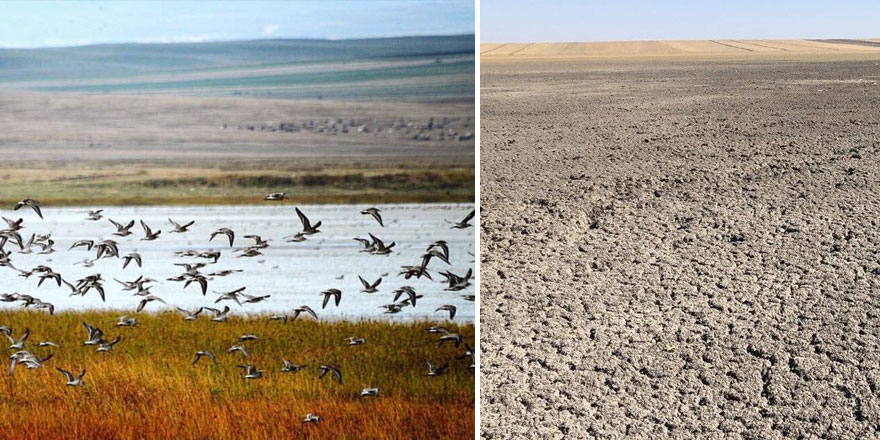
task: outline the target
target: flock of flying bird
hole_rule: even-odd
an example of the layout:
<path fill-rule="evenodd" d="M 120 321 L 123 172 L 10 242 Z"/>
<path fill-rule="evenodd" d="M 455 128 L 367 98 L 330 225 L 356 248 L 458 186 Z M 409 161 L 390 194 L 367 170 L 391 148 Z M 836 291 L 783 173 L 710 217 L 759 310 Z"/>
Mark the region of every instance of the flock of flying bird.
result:
<path fill-rule="evenodd" d="M 71 296 L 83 296 L 92 291 L 105 300 L 104 280 L 100 274 L 90 275 L 71 283 L 47 265 L 39 265 L 29 270 L 18 269 L 12 262 L 13 251 L 4 249 L 11 241 L 19 246 L 19 253 L 53 254 L 56 250 L 50 234 L 43 235 L 33 234 L 26 240 L 22 237 L 23 219 L 14 220 L 3 217 L 8 227 L 0 231 L 0 266 L 16 270 L 23 278 L 38 277 L 38 287 L 48 280 L 69 289 Z M 195 263 L 174 263 L 185 271 L 167 281 L 182 282 L 184 290 L 191 285 L 197 285 L 203 296 L 207 295 L 209 281 L 215 277 L 229 276 L 241 270 L 222 270 L 205 273 L 199 271 L 220 260 L 221 250 L 203 251 L 188 250 L 175 253 L 179 257 L 193 257 L 203 260 Z M 142 266 L 142 256 L 135 252 L 121 254 L 118 242 L 112 239 L 94 240 L 84 239 L 75 242 L 68 250 L 80 248 L 95 252 L 95 258 L 82 261 L 83 266 L 90 267 L 99 259 L 120 258 L 124 269 L 131 263 Z M 40 368 L 53 354 L 40 358 L 25 349 L 30 332 L 27 328 L 19 338 L 13 338 L 13 329 L 0 325 L 0 330 L 10 341 L 10 349 L 18 350 L 11 356 L 10 375 L 18 364 L 29 369 Z M 449 264 L 449 247 L 444 240 L 430 243 L 418 264 L 403 266 L 400 275 L 407 279 L 424 277 L 433 280 L 428 267 L 433 258 Z M 142 298 L 137 307 L 136 314 L 152 302 L 168 303 L 149 291 L 156 279 L 140 276 L 132 281 L 115 280 L 123 291 L 131 291 Z M 393 302 L 382 306 L 388 314 L 399 313 L 404 307 L 415 307 L 421 296 L 409 285 L 395 289 Z M 430 334 L 439 334 L 438 345 L 451 343 L 458 347 L 464 344 L 464 352 L 457 359 L 471 358 L 469 369 L 474 370 L 474 352 L 461 335 L 438 326 L 427 329 Z M 83 322 L 87 335 L 84 345 L 97 346 L 96 352 L 110 352 L 121 340 L 121 336 L 108 340 L 101 329 Z M 231 300 L 240 306 L 265 300 L 271 295 L 249 295 L 242 287 L 228 292 L 218 292 L 214 304 Z M 0 302 L 21 301 L 23 306 L 46 310 L 54 315 L 55 305 L 27 294 L 1 293 Z M 321 221 L 312 223 L 298 207 L 294 209 L 302 225 L 301 231 L 284 239 L 289 242 L 302 242 L 312 235 L 320 233 Z M 231 311 L 228 304 L 222 309 L 204 306 L 194 310 L 178 309 L 187 321 L 197 320 L 199 315 L 207 312 L 213 314 L 212 321 L 225 322 Z M 387 244 L 370 232 L 369 239 L 355 238 L 364 247 L 359 251 L 377 255 L 391 254 L 396 243 Z M 446 291 L 460 291 L 471 285 L 472 270 L 461 276 L 448 271 L 436 272 L 445 279 Z M 270 244 L 258 235 L 243 235 L 254 243 L 237 251 L 240 257 L 258 257 Z M 269 320 L 288 322 L 303 316 L 318 318 L 317 312 L 306 304 L 294 309 L 291 314 L 274 314 Z M 343 376 L 341 367 L 327 363 L 319 365 L 318 379 L 330 376 L 341 385 Z M 330 305 L 339 306 L 343 295 L 341 290 L 333 288 L 321 292 L 323 309 Z M 84 368 L 76 375 L 62 368 L 56 368 L 65 377 L 67 386 L 83 386 L 86 372 Z M 220 228 L 210 234 L 209 242 L 222 235 L 232 249 L 236 238 L 235 232 L 228 228 Z M 133 234 L 134 219 L 124 225 L 108 218 L 115 228 L 114 236 L 125 237 Z M 239 338 L 239 344 L 228 348 L 227 353 L 239 353 L 246 358 L 250 355 L 241 343 L 259 338 L 247 333 Z M 245 379 L 263 378 L 264 371 L 251 364 L 240 364 Z M 22 199 L 12 209 L 31 208 L 41 220 L 43 216 L 39 203 L 32 199 Z M 154 230 L 143 221 L 139 221 L 143 231 L 142 242 L 160 239 L 162 230 Z M 359 275 L 363 293 L 376 293 L 383 278 L 370 282 Z M 186 233 L 195 221 L 179 222 L 168 219 L 172 228 L 168 233 Z M 449 363 L 436 366 L 425 360 L 428 376 L 440 376 L 448 370 Z M 282 359 L 281 373 L 295 373 L 307 368 Z M 372 207 L 359 212 L 373 218 L 383 228 L 384 222 L 379 209 Z M 218 364 L 216 356 L 209 350 L 196 351 L 192 366 L 205 357 Z M 136 317 L 120 316 L 116 327 L 135 327 L 139 323 Z M 462 221 L 452 223 L 452 229 L 467 229 L 475 215 L 473 210 Z M 455 305 L 445 304 L 435 310 L 447 314 L 450 320 L 454 319 L 457 311 Z M 104 218 L 102 209 L 89 211 L 87 221 L 98 221 Z M 360 395 L 366 397 L 379 395 L 380 388 L 364 388 Z M 365 338 L 349 337 L 348 346 L 365 345 Z M 320 416 L 308 413 L 302 423 L 320 423 Z M 285 200 L 285 193 L 273 193 L 264 198 L 269 201 Z M 37 342 L 37 347 L 58 346 L 50 341 Z M 474 301 L 475 295 L 464 295 L 465 300 Z"/>

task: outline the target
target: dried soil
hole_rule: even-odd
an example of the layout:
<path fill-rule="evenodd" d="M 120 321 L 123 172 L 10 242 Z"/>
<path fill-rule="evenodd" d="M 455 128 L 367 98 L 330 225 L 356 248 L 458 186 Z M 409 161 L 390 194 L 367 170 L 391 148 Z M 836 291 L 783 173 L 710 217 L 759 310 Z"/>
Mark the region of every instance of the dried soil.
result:
<path fill-rule="evenodd" d="M 531 438 L 819 439 L 880 438 L 880 258 L 880 84 L 880 63 L 877 58 L 860 61 L 786 60 L 611 62 L 483 62 L 481 82 L 481 434 L 484 439 Z"/>

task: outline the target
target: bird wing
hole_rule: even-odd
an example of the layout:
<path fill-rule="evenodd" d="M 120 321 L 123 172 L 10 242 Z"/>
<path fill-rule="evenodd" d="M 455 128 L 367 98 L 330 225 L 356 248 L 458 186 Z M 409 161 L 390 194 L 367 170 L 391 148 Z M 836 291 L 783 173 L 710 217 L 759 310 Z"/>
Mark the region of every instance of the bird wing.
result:
<path fill-rule="evenodd" d="M 384 248 L 384 243 L 378 238 L 371 233 L 369 233 L 369 235 L 372 239 L 375 244 L 380 248 Z"/>
<path fill-rule="evenodd" d="M 68 371 L 58 367 L 55 368 L 60 372 L 66 377 L 69 382 L 74 380 L 74 378 L 73 374 Z"/>
<path fill-rule="evenodd" d="M 315 311 L 309 307 L 307 306 L 303 306 L 303 310 L 311 315 L 316 319 L 317 319 L 317 315 Z"/>
<path fill-rule="evenodd" d="M 463 219 L 462 223 L 466 223 L 475 217 L 475 210 L 473 210 Z"/>
<path fill-rule="evenodd" d="M 308 229 L 311 227 L 309 219 L 300 211 L 298 207 L 295 207 L 295 209 L 296 213 L 300 220 L 303 226 L 303 230 Z"/>

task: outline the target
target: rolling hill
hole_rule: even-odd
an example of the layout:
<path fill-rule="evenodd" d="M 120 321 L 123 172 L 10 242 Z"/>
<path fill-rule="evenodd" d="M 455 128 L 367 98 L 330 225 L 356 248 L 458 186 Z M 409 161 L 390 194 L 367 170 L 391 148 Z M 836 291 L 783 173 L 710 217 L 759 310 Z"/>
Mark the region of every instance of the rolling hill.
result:
<path fill-rule="evenodd" d="M 25 49 L 0 49 L 0 90 L 24 90 L 60 92 L 191 95 L 354 100 L 369 99 L 444 100 L 472 100 L 474 93 L 474 58 L 475 46 L 473 34 L 452 36 L 410 37 L 350 40 L 271 40 L 162 44 L 118 44 L 57 48 Z"/>

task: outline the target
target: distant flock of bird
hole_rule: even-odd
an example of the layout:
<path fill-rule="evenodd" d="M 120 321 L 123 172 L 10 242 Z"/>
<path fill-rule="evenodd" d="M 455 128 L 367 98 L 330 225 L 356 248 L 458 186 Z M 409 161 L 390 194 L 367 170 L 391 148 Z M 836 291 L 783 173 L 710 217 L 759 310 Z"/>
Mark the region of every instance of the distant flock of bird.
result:
<path fill-rule="evenodd" d="M 4 249 L 10 241 L 19 246 L 19 253 L 48 255 L 56 251 L 50 234 L 43 235 L 33 234 L 26 241 L 22 236 L 23 218 L 14 220 L 3 217 L 8 227 L 0 231 L 0 266 L 16 270 L 23 278 L 38 277 L 38 288 L 47 280 L 68 288 L 71 296 L 84 296 L 93 290 L 105 301 L 104 279 L 98 274 L 90 275 L 71 283 L 50 267 L 41 264 L 28 271 L 15 267 L 12 262 L 13 251 Z M 182 283 L 184 288 L 196 284 L 205 297 L 210 279 L 230 275 L 241 270 L 223 270 L 205 273 L 199 270 L 220 260 L 221 252 L 188 250 L 175 253 L 179 257 L 193 257 L 206 260 L 198 263 L 175 263 L 186 271 L 167 280 Z M 121 257 L 124 268 L 133 263 L 142 266 L 142 256 L 135 252 L 122 255 L 117 241 L 111 239 L 99 240 L 84 239 L 75 242 L 68 250 L 82 247 L 95 253 L 95 258 L 82 261 L 83 266 L 91 267 L 97 259 Z M 31 331 L 27 328 L 19 338 L 13 338 L 13 328 L 0 325 L 0 330 L 10 342 L 9 348 L 17 350 L 10 358 L 10 375 L 18 364 L 29 369 L 40 368 L 53 354 L 41 358 L 25 349 Z M 428 267 L 433 258 L 450 265 L 447 241 L 439 240 L 429 244 L 419 264 L 403 266 L 400 275 L 407 279 L 424 277 L 433 280 Z M 156 279 L 140 276 L 132 281 L 114 280 L 121 285 L 122 291 L 132 291 L 143 298 L 137 306 L 136 314 L 152 302 L 168 303 L 149 291 Z M 438 345 L 451 343 L 458 347 L 464 344 L 464 352 L 457 359 L 471 358 L 469 369 L 474 370 L 474 351 L 461 335 L 439 326 L 427 329 L 430 334 L 439 334 Z M 409 285 L 395 289 L 393 302 L 382 306 L 388 314 L 399 313 L 404 307 L 415 307 L 421 296 Z M 121 340 L 121 336 L 108 340 L 101 329 L 83 322 L 87 335 L 84 345 L 97 346 L 96 353 L 110 353 Z M 218 292 L 214 304 L 229 300 L 240 305 L 262 302 L 271 295 L 252 295 L 245 293 L 246 286 L 227 292 Z M 1 293 L 0 302 L 22 302 L 23 306 L 46 310 L 54 315 L 55 305 L 27 294 Z M 313 223 L 297 206 L 295 210 L 303 230 L 283 239 L 289 242 L 302 242 L 312 235 L 320 233 L 321 221 Z M 195 321 L 203 312 L 211 312 L 213 322 L 226 322 L 231 310 L 226 304 L 222 309 L 204 306 L 194 310 L 178 309 L 187 321 Z M 353 238 L 363 245 L 362 252 L 378 255 L 391 254 L 396 243 L 387 244 L 371 233 L 368 238 Z M 448 271 L 436 272 L 445 278 L 446 291 L 460 291 L 471 285 L 472 270 L 461 276 Z M 258 257 L 270 244 L 258 235 L 243 235 L 254 243 L 237 251 L 239 257 Z M 291 314 L 273 314 L 269 320 L 288 322 L 305 315 L 317 319 L 318 313 L 306 304 L 294 309 Z M 341 384 L 344 376 L 339 366 L 328 363 L 319 365 L 319 380 L 328 375 Z M 319 292 L 323 297 L 322 310 L 330 304 L 339 307 L 344 292 L 334 288 Z M 76 375 L 62 368 L 56 368 L 65 377 L 67 386 L 83 386 L 86 372 L 84 368 Z M 247 359 L 250 355 L 241 343 L 257 339 L 257 335 L 247 334 L 240 337 L 237 344 L 227 350 L 229 354 L 238 353 Z M 122 238 L 131 235 L 135 220 L 123 224 L 107 218 L 117 230 L 111 234 Z M 240 364 L 243 379 L 258 379 L 263 377 L 264 371 L 251 364 Z M 38 201 L 28 198 L 18 202 L 12 209 L 31 208 L 41 220 L 43 215 Z M 237 234 L 229 228 L 220 228 L 210 234 L 209 241 L 224 235 L 232 248 Z M 179 222 L 169 219 L 170 233 L 187 233 L 195 221 Z M 143 242 L 160 239 L 162 231 L 153 229 L 142 220 Z M 363 293 L 376 293 L 383 278 L 370 282 L 359 275 Z M 449 367 L 448 363 L 436 366 L 426 360 L 427 376 L 441 376 Z M 282 359 L 281 373 L 295 373 L 307 367 Z M 473 210 L 460 221 L 451 223 L 453 229 L 467 229 L 475 215 Z M 372 207 L 359 212 L 373 218 L 383 228 L 384 222 L 379 209 Z M 137 317 L 120 316 L 116 327 L 134 327 L 138 325 Z M 206 357 L 217 364 L 217 357 L 209 350 L 198 350 L 191 365 Z M 447 313 L 450 320 L 454 320 L 457 308 L 447 303 L 434 311 Z M 104 218 L 102 209 L 88 211 L 87 221 L 98 221 Z M 280 201 L 286 198 L 285 193 L 271 193 L 263 199 L 269 201 Z M 366 397 L 379 395 L 380 388 L 364 388 L 360 395 Z M 322 417 L 307 413 L 302 423 L 319 423 Z M 350 346 L 365 345 L 365 339 L 352 336 L 347 340 Z M 37 347 L 59 347 L 52 341 L 39 341 Z M 475 295 L 464 295 L 465 300 L 474 301 Z"/>

